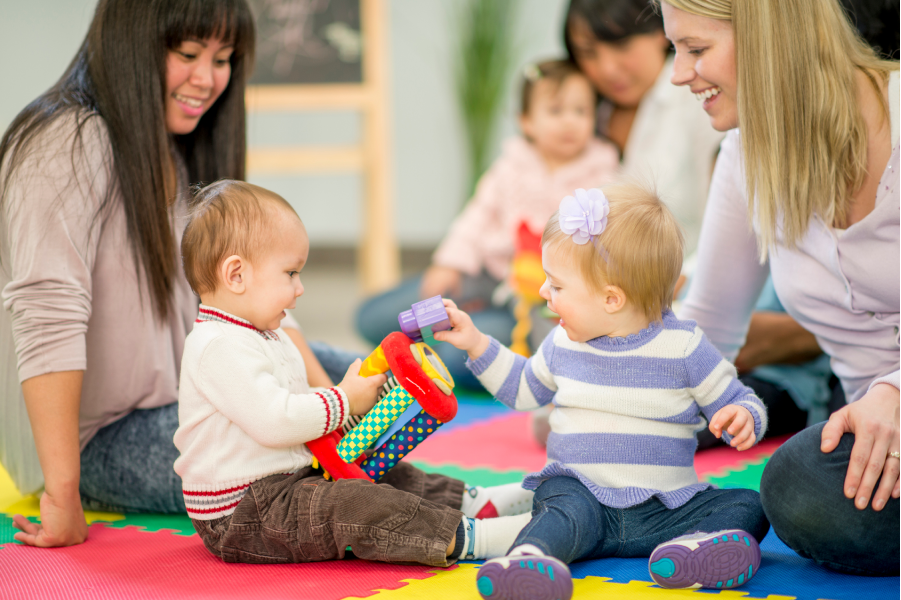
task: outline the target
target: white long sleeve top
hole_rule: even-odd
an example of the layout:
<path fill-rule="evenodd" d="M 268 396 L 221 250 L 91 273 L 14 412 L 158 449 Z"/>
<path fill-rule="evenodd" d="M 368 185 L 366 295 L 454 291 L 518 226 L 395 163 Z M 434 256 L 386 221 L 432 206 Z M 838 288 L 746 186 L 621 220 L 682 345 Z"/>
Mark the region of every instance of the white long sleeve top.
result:
<path fill-rule="evenodd" d="M 343 426 L 349 412 L 348 398 L 340 388 L 311 389 L 307 383 L 305 366 L 300 353 L 281 328 L 275 331 L 260 331 L 247 321 L 217 309 L 201 305 L 197 322 L 185 342 L 179 389 L 179 425 L 173 441 L 181 454 L 173 466 L 182 479 L 188 515 L 193 519 L 210 520 L 232 513 L 251 483 L 272 474 L 291 473 L 312 464 L 312 455 L 305 443 Z"/>
<path fill-rule="evenodd" d="M 778 297 L 789 314 L 816 337 L 821 348 L 831 357 L 831 369 L 840 378 L 848 403 L 859 399 L 876 383 L 887 383 L 899 388 L 899 252 L 899 153 L 899 72 L 892 72 L 889 85 L 892 153 L 878 186 L 873 212 L 843 231 L 813 216 L 807 231 L 794 249 L 785 248 L 777 231 L 776 247 L 769 253 L 769 268 Z M 691 287 L 679 317 L 697 321 L 720 352 L 732 361 L 743 345 L 754 305 L 766 279 L 768 268 L 758 262 L 756 223 L 749 225 L 748 204 L 738 129 L 727 134 L 716 165 L 699 245 L 699 260 Z"/>

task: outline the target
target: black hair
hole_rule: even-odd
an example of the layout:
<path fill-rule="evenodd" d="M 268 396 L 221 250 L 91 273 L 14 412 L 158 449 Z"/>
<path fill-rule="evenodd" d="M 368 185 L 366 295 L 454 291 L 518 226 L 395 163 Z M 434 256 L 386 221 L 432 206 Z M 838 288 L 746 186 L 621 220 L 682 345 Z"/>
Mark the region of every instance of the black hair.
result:
<path fill-rule="evenodd" d="M 570 0 L 564 23 L 564 42 L 571 61 L 575 61 L 569 30 L 574 19 L 584 21 L 589 27 L 597 40 L 607 42 L 618 42 L 634 35 L 651 33 L 663 30 L 663 21 L 651 0 Z"/>
<path fill-rule="evenodd" d="M 187 168 L 189 182 L 244 178 L 246 145 L 244 92 L 253 61 L 255 39 L 253 19 L 246 0 L 100 0 L 83 44 L 59 81 L 19 113 L 0 140 L 0 164 L 8 160 L 0 204 L 4 201 L 9 181 L 39 136 L 60 117 L 71 114 L 75 119 L 75 134 L 72 140 L 72 164 L 75 169 L 75 155 L 83 150 L 82 132 L 93 118 L 101 118 L 110 140 L 110 162 L 114 177 L 94 218 L 111 207 L 114 189 L 121 196 L 127 227 L 127 234 L 136 270 L 144 275 L 155 311 L 161 319 L 167 315 L 177 269 L 176 246 L 167 208 L 179 191 L 174 188 L 173 150 L 180 154 Z M 170 136 L 167 131 L 165 109 L 167 52 L 189 39 L 201 40 L 213 37 L 232 43 L 231 76 L 227 87 L 190 134 Z"/>
<path fill-rule="evenodd" d="M 899 0 L 841 0 L 841 4 L 852 24 L 872 48 L 883 58 L 889 60 L 897 60 L 900 48 L 898 23 L 899 21 Z"/>

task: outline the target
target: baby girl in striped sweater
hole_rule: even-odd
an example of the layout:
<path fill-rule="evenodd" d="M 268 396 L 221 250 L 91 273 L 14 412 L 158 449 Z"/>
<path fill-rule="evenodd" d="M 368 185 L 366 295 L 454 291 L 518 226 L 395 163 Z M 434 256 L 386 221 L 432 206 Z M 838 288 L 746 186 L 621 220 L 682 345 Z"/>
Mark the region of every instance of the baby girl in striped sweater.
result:
<path fill-rule="evenodd" d="M 710 430 L 739 450 L 751 448 L 766 430 L 766 411 L 760 400 L 736 378 L 735 368 L 718 353 L 694 322 L 677 320 L 669 306 L 682 263 L 683 240 L 677 222 L 655 193 L 633 183 L 568 195 L 548 222 L 542 238 L 542 263 L 547 277 L 540 294 L 562 319 L 530 360 L 518 355 L 478 330 L 467 315 L 446 299 L 453 329 L 434 336 L 469 353 L 468 367 L 500 401 L 517 410 L 530 410 L 553 402 L 547 464 L 540 472 L 527 475 L 523 487 L 535 490 L 531 522 L 522 530 L 507 556 L 489 561 L 479 571 L 477 586 L 483 598 L 570 598 L 572 585 L 567 562 L 605 557 L 649 557 L 650 576 L 662 587 L 730 588 L 745 583 L 761 564 L 758 544 L 769 528 L 756 491 L 737 489 L 720 490 L 698 480 L 693 465 L 697 431 L 708 422 Z"/>

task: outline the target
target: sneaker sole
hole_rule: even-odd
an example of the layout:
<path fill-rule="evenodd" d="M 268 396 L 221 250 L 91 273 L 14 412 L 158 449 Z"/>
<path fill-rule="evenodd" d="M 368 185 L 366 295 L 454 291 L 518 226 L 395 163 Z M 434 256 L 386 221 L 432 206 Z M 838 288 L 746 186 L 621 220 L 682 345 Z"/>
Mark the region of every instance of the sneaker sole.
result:
<path fill-rule="evenodd" d="M 523 555 L 486 563 L 479 570 L 477 576 L 477 589 L 484 600 L 568 600 L 572 597 L 573 587 L 570 571 L 564 562 L 552 557 L 544 556 Z M 509 561 L 506 567 L 500 562 Z"/>
<path fill-rule="evenodd" d="M 752 578 L 758 571 L 761 559 L 760 549 L 755 539 L 743 530 L 728 530 L 712 534 L 708 537 L 685 542 L 671 542 L 658 546 L 651 555 L 649 562 L 649 571 L 653 580 L 662 587 L 676 589 L 698 587 L 713 589 L 727 589 L 742 585 Z"/>

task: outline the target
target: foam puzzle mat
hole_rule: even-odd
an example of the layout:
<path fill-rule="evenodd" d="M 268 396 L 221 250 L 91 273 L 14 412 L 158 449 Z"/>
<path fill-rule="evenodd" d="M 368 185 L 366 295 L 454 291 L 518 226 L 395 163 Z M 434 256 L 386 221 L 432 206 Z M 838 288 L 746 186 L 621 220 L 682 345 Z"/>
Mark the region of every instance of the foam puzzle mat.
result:
<path fill-rule="evenodd" d="M 331 562 L 294 565 L 240 565 L 224 563 L 207 553 L 186 515 L 86 513 L 89 524 L 89 542 L 75 547 L 52 549 L 29 548 L 13 540 L 12 514 L 22 514 L 35 521 L 39 518 L 38 498 L 20 496 L 5 472 L 0 469 L 0 598 L 13 600 L 76 599 L 219 600 L 261 598 L 269 600 L 346 600 L 365 598 L 376 600 L 439 599 L 480 600 L 474 581 L 480 562 L 464 562 L 447 569 L 368 562 L 354 558 Z M 725 599 L 810 600 L 871 600 L 899 597 L 899 577 L 871 578 L 840 575 L 822 568 L 790 551 L 771 530 L 761 544 L 763 556 L 760 572 L 745 586 L 726 591 L 660 589 L 650 580 L 645 559 L 604 559 L 571 564 L 576 599 L 607 598 L 638 600 L 661 598 L 702 598 L 705 593 Z M 453 476 L 479 486 L 520 481 L 525 474 L 544 465 L 544 451 L 532 441 L 527 415 L 511 411 L 485 396 L 459 397 L 459 415 L 415 450 L 408 459 L 423 469 Z M 697 453 L 695 466 L 700 478 L 722 487 L 746 487 L 757 489 L 765 462 L 786 438 L 773 438 L 742 454 L 726 446 Z"/>

